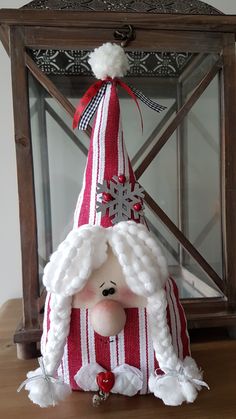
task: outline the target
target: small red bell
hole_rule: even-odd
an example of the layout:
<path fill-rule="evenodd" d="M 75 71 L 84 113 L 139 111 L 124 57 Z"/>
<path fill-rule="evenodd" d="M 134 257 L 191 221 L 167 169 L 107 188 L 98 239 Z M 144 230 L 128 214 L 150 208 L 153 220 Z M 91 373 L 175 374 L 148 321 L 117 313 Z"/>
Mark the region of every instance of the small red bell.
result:
<path fill-rule="evenodd" d="M 133 205 L 133 209 L 137 212 L 141 211 L 142 208 L 142 204 L 141 203 L 137 203 Z"/>
<path fill-rule="evenodd" d="M 126 181 L 126 176 L 124 175 L 119 175 L 118 178 L 119 183 L 124 184 Z"/>

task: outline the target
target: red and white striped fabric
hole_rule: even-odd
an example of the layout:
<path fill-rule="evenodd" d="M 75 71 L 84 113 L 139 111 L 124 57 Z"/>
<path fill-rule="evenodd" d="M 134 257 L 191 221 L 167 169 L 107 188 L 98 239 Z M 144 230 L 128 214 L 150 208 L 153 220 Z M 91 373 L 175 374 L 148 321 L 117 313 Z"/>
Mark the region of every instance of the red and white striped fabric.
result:
<path fill-rule="evenodd" d="M 70 331 L 66 343 L 62 360 L 57 373 L 74 390 L 80 390 L 74 378 L 81 367 L 95 362 L 108 371 L 112 371 L 119 365 L 127 364 L 141 370 L 143 374 L 143 386 L 139 394 L 148 394 L 148 379 L 159 366 L 154 353 L 149 321 L 146 308 L 132 308 L 126 309 L 126 323 L 122 332 L 115 336 L 109 337 L 102 337 L 93 330 L 90 319 L 91 310 L 83 308 L 72 308 L 71 314 Z M 74 228 L 76 229 L 84 224 L 97 225 L 107 228 L 113 226 L 109 215 L 102 216 L 96 210 L 97 195 L 96 190 L 98 183 L 111 180 L 114 176 L 125 175 L 131 184 L 135 184 L 135 178 L 124 143 L 119 102 L 115 85 L 111 82 L 107 87 L 106 92 L 99 106 L 94 123 L 82 189 L 78 201 L 74 218 Z M 184 312 L 179 300 L 178 290 L 174 280 L 170 278 L 166 284 L 167 306 L 167 319 L 171 334 L 174 349 L 179 359 L 183 360 L 186 356 L 190 355 L 189 340 Z M 50 296 L 48 295 L 45 309 L 44 332 L 42 340 L 42 353 L 46 345 L 48 331 L 50 327 L 49 317 L 50 313 Z"/>
<path fill-rule="evenodd" d="M 71 316 L 70 332 L 65 347 L 64 353 L 61 364 L 58 370 L 58 375 L 63 377 L 63 380 L 70 385 L 73 390 L 80 390 L 74 379 L 74 377 L 81 367 L 91 363 L 96 362 L 109 372 L 116 367 L 125 363 L 135 367 L 141 370 L 143 374 L 143 387 L 139 394 L 145 394 L 149 392 L 148 387 L 148 377 L 159 367 L 158 362 L 155 357 L 148 318 L 146 308 L 130 308 L 125 310 L 127 318 L 126 324 L 124 330 L 116 336 L 108 337 L 103 337 L 94 332 L 90 322 L 90 310 L 73 308 Z M 171 277 L 166 283 L 167 305 L 167 318 L 172 338 L 173 345 L 176 353 L 181 360 L 190 355 L 189 339 L 186 324 L 186 320 L 183 308 L 179 300 L 178 290 L 174 281 Z M 44 326 L 47 330 L 44 336 L 46 345 L 46 338 L 50 325 L 49 317 L 50 311 L 50 298 L 47 298 L 45 310 L 46 313 Z"/>
<path fill-rule="evenodd" d="M 83 181 L 82 189 L 78 199 L 74 219 L 74 229 L 84 224 L 99 225 L 106 227 L 113 226 L 109 215 L 102 216 L 96 212 L 96 207 L 97 195 L 96 193 L 97 183 L 103 183 L 104 180 L 109 181 L 115 176 L 125 175 L 132 185 L 135 183 L 135 178 L 129 158 L 125 146 L 121 121 L 120 107 L 115 84 L 111 82 L 107 87 L 106 92 L 98 108 L 90 142 L 86 168 Z"/>

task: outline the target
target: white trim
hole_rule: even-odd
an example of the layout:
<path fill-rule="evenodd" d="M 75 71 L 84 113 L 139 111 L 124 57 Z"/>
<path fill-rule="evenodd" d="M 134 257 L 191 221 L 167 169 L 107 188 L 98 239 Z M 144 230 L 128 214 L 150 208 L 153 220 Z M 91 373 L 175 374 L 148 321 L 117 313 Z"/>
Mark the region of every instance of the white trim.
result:
<path fill-rule="evenodd" d="M 147 331 L 148 343 L 147 341 L 148 347 L 148 375 L 150 378 L 150 375 L 154 373 L 155 366 L 154 363 L 154 358 L 155 356 L 154 351 L 152 338 L 151 334 L 150 321 L 148 314 L 147 316 Z M 148 387 L 148 392 L 150 392 L 149 389 Z"/>
<path fill-rule="evenodd" d="M 113 336 L 109 337 L 110 357 L 110 366 L 111 372 L 116 366 L 117 368 L 117 355 L 116 340 L 116 336 Z"/>
<path fill-rule="evenodd" d="M 98 142 L 97 140 L 102 112 L 103 100 L 100 103 L 98 110 L 97 115 L 96 123 L 94 129 L 94 133 L 93 138 L 89 141 L 93 141 L 92 163 L 92 170 L 91 179 L 88 180 L 91 182 L 90 187 L 90 195 L 89 210 L 88 208 L 89 214 L 89 224 L 94 224 L 94 220 L 96 212 L 96 206 L 95 199 L 96 195 L 97 179 L 98 156 Z"/>
<path fill-rule="evenodd" d="M 123 330 L 119 333 L 118 338 L 118 358 L 119 360 L 118 365 L 121 365 L 125 363 L 125 345 L 124 334 L 124 330 Z"/>
<path fill-rule="evenodd" d="M 124 156 L 124 163 L 125 171 L 125 175 L 128 179 L 129 175 L 129 168 L 128 155 L 125 143 L 123 136 L 123 132 L 122 135 L 123 140 Z"/>
<path fill-rule="evenodd" d="M 145 322 L 145 309 L 143 308 L 139 308 L 138 312 L 139 320 L 139 342 L 140 348 L 139 346 L 140 354 L 140 370 L 142 371 L 143 375 L 143 385 L 141 391 L 140 389 L 140 394 L 146 394 L 147 390 L 147 379 L 148 381 L 147 373 L 146 352 L 146 343 Z"/>
<path fill-rule="evenodd" d="M 94 331 L 91 325 L 91 310 L 88 309 L 88 333 L 89 351 L 89 355 L 90 363 L 95 363 L 96 361 L 95 346 L 95 342 Z"/>
<path fill-rule="evenodd" d="M 105 154 L 106 150 L 105 145 L 106 131 L 108 116 L 109 105 L 111 92 L 111 85 L 108 85 L 104 96 L 103 103 L 103 111 L 100 118 L 101 118 L 101 122 L 98 141 L 99 145 L 99 166 L 98 175 L 96 181 L 96 188 L 97 186 L 97 182 L 102 183 L 104 179 L 105 163 Z M 96 212 L 96 202 L 95 204 L 95 224 L 100 226 L 101 222 L 101 212 Z"/>
<path fill-rule="evenodd" d="M 86 310 L 88 309 L 82 308 L 80 310 L 80 332 L 81 348 L 82 366 L 87 365 L 88 363 L 88 354 L 87 341 L 86 322 Z"/>
<path fill-rule="evenodd" d="M 88 161 L 87 161 L 85 170 L 83 178 L 83 181 L 82 188 L 80 192 L 76 206 L 76 209 L 74 215 L 74 220 L 73 229 L 77 229 L 78 227 L 79 219 L 82 203 L 84 198 L 84 194 L 86 182 L 86 173 Z"/>
<path fill-rule="evenodd" d="M 117 140 L 118 158 L 118 175 L 123 174 L 125 174 L 125 162 L 123 158 L 123 146 L 122 137 L 121 120 L 121 116 L 120 114 L 119 123 L 118 136 Z"/>

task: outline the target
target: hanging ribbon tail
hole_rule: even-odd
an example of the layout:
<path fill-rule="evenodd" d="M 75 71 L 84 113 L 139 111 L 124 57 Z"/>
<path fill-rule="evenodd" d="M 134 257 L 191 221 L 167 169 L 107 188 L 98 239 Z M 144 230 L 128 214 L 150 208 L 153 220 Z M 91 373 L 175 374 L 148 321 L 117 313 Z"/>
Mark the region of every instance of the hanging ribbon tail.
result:
<path fill-rule="evenodd" d="M 128 85 L 135 95 L 145 104 L 150 108 L 159 113 L 160 112 L 166 109 L 167 109 L 167 107 L 159 104 L 155 102 L 147 97 L 139 90 L 133 86 L 132 85 Z"/>
<path fill-rule="evenodd" d="M 118 79 L 117 80 L 117 84 L 119 84 L 131 97 L 135 102 L 139 112 L 141 123 L 142 133 L 143 131 L 143 120 L 141 110 L 139 104 L 137 100 L 136 95 L 129 85 L 125 84 L 125 83 Z"/>
<path fill-rule="evenodd" d="M 91 101 L 98 93 L 101 87 L 104 85 L 105 81 L 101 80 L 99 80 L 89 87 L 89 88 L 85 93 L 81 99 L 76 109 L 76 111 L 73 120 L 73 129 L 77 128 L 81 117 L 84 112 Z"/>
<path fill-rule="evenodd" d="M 103 84 L 102 86 L 97 93 L 92 99 L 84 111 L 80 119 L 78 127 L 79 130 L 86 130 L 90 121 L 91 120 L 99 105 L 102 99 L 105 94 L 107 86 L 107 84 Z"/>

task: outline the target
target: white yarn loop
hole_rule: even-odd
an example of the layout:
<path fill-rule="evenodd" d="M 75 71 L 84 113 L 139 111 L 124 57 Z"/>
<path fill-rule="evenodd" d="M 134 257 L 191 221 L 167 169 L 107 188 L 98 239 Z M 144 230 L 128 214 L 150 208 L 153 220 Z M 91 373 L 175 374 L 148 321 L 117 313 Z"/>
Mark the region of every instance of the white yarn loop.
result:
<path fill-rule="evenodd" d="M 40 373 L 30 377 L 29 377 L 21 383 L 22 384 L 18 387 L 17 392 L 19 392 L 26 386 L 33 381 L 37 381 L 41 379 L 45 380 L 44 381 L 47 386 L 48 392 L 49 392 L 51 401 L 51 405 L 54 406 L 56 405 L 56 402 L 54 398 L 51 384 L 58 384 L 64 386 L 64 383 L 61 378 L 56 378 L 52 376 L 47 374 L 45 367 L 44 362 L 42 357 L 38 358 L 38 360 L 40 368 Z"/>
<path fill-rule="evenodd" d="M 190 383 L 197 385 L 195 386 L 206 387 L 209 391 L 210 389 L 210 388 L 206 382 L 197 378 L 195 378 L 186 373 L 186 372 L 183 366 L 182 365 L 179 371 L 166 367 L 162 367 L 162 369 L 159 369 L 155 370 L 155 376 L 157 381 L 160 380 L 164 379 L 167 377 L 177 377 L 178 381 L 183 382 L 192 382 Z M 158 374 L 157 371 L 161 370 L 165 373 L 163 374 Z M 201 371 L 198 372 L 201 373 Z"/>

